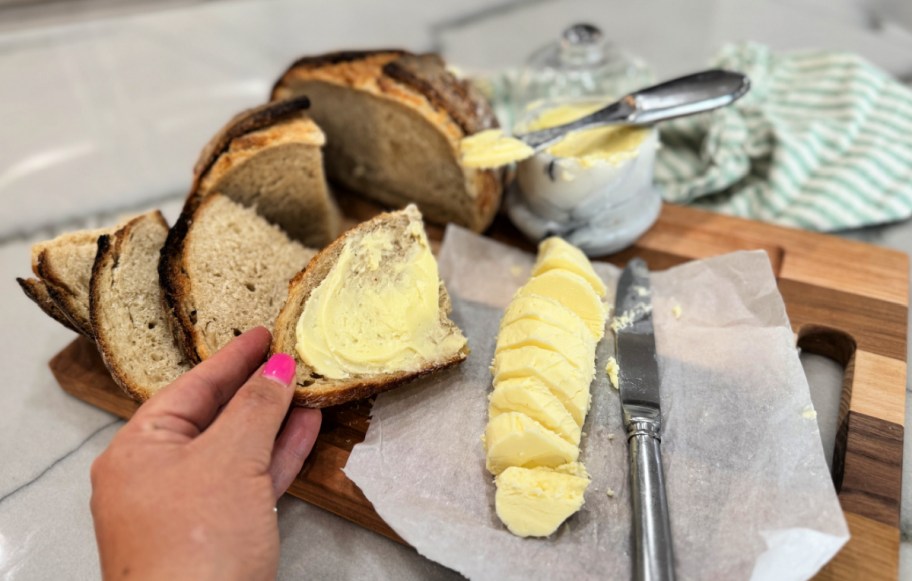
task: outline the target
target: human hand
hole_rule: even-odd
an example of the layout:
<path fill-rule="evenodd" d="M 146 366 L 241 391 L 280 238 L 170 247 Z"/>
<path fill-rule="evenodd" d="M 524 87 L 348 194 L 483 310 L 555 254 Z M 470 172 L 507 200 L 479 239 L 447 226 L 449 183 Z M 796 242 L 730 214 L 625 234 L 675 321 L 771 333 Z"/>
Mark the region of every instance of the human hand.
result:
<path fill-rule="evenodd" d="M 276 576 L 279 548 L 276 501 L 292 482 L 313 446 L 321 421 L 320 410 L 294 408 L 281 428 L 293 395 L 294 360 L 286 355 L 275 355 L 259 370 L 269 344 L 269 332 L 260 326 L 241 335 L 214 355 L 166 387 L 142 405 L 91 466 L 92 493 L 91 506 L 104 579 L 268 579 Z"/>

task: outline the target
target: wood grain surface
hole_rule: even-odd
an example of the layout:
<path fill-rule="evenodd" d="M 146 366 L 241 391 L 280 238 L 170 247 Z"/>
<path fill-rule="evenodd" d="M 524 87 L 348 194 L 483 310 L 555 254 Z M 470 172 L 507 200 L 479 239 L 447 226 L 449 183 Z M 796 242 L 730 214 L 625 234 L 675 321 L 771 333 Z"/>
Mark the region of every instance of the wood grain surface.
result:
<path fill-rule="evenodd" d="M 907 254 L 829 236 L 773 226 L 666 204 L 657 223 L 631 248 L 603 259 L 621 266 L 634 256 L 644 257 L 655 271 L 691 260 L 747 249 L 762 249 L 768 253 L 801 348 L 832 358 L 846 367 L 834 456 L 833 478 L 853 536 L 844 548 L 818 575 L 819 579 L 890 579 L 898 576 L 900 530 L 899 526 L 906 375 L 906 355 L 909 273 Z M 367 499 L 341 471 L 353 446 L 362 440 L 369 424 L 370 400 L 324 410 L 323 427 L 316 446 L 289 493 L 402 543 L 376 513 Z M 138 406 L 113 383 L 91 341 L 79 337 L 52 359 L 49 366 L 63 389 L 75 397 L 127 419 Z M 500 216 L 487 234 L 496 239 L 534 250 L 505 219 Z M 372 203 L 344 197 L 341 205 L 351 224 L 367 218 L 379 211 Z M 429 234 L 436 246 L 443 231 L 430 226 Z"/>

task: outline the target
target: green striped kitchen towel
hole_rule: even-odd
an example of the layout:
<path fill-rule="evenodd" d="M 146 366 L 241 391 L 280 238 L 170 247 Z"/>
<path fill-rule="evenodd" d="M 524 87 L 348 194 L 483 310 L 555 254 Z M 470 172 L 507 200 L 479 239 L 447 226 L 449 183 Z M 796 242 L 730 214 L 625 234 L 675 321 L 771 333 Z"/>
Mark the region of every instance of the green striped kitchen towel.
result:
<path fill-rule="evenodd" d="M 838 230 L 899 220 L 912 215 L 912 91 L 855 54 L 816 51 L 775 54 L 767 47 L 755 44 L 725 46 L 713 66 L 744 72 L 752 79 L 752 90 L 733 106 L 706 114 L 664 123 L 660 127 L 663 146 L 658 155 L 656 175 L 667 201 L 691 204 L 727 214 L 820 231 Z"/>

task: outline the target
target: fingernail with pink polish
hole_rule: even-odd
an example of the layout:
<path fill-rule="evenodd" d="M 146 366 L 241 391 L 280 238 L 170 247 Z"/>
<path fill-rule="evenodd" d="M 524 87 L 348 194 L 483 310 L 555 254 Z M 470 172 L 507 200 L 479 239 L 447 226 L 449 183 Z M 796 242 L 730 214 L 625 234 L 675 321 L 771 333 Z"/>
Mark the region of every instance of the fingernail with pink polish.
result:
<path fill-rule="evenodd" d="M 287 385 L 291 383 L 295 375 L 295 362 L 294 358 L 284 353 L 276 353 L 270 357 L 265 366 L 262 373 L 265 378 Z"/>

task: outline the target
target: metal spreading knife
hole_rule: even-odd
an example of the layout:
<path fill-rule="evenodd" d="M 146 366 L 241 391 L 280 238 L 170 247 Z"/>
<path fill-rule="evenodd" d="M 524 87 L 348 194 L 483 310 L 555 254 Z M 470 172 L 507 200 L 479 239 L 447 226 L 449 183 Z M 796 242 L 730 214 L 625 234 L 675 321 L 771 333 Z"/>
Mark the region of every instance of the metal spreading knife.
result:
<path fill-rule="evenodd" d="M 616 298 L 615 320 L 612 326 L 616 335 L 616 357 L 619 369 L 618 380 L 624 422 L 627 435 L 631 494 L 634 530 L 634 578 L 640 580 L 670 580 L 674 578 L 673 551 L 660 448 L 661 431 L 660 390 L 652 314 L 651 290 L 648 267 L 644 261 L 635 259 L 628 263 L 619 281 Z"/>

